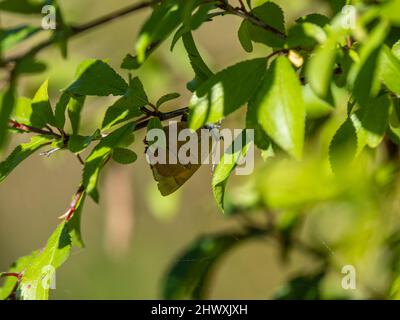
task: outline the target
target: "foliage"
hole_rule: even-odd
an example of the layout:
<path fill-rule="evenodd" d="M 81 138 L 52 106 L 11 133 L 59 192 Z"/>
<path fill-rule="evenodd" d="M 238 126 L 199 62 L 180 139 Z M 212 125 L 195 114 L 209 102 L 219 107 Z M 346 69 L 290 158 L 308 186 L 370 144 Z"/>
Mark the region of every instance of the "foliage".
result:
<path fill-rule="evenodd" d="M 56 5 L 60 23 L 48 39 L 20 55 L 11 55 L 8 51 L 23 44 L 42 29 L 28 24 L 0 30 L 0 65 L 7 74 L 0 101 L 0 148 L 5 151 L 8 135 L 31 134 L 30 141 L 19 145 L 0 164 L 0 182 L 7 178 L 18 165 L 44 146 L 51 147 L 44 154 L 49 156 L 59 150 L 67 150 L 77 156 L 83 165 L 81 181 L 69 207 L 43 249 L 17 260 L 1 277 L 7 278 L 0 292 L 2 299 L 49 299 L 49 278 L 68 258 L 73 246 L 83 247 L 80 224 L 83 205 L 87 194 L 97 203 L 100 198 L 98 188 L 100 174 L 110 160 L 125 165 L 136 162 L 137 154 L 129 148 L 138 129 L 163 128 L 162 122 L 180 116 L 187 118 L 189 127 L 195 130 L 230 117 L 236 111 L 247 115 L 243 127 L 255 130 L 255 144 L 266 160 L 249 179 L 249 187 L 239 189 L 240 197 L 227 189 L 227 183 L 241 155 L 246 153 L 249 147 L 222 155 L 233 160 L 229 166 L 221 162 L 213 171 L 212 188 L 218 207 L 228 217 L 237 217 L 245 222 L 241 231 L 205 235 L 193 243 L 166 275 L 163 292 L 165 298 L 205 298 L 213 272 L 224 254 L 245 241 L 270 237 L 278 241 L 284 261 L 294 250 L 301 250 L 317 262 L 314 270 L 296 275 L 277 292 L 276 298 L 318 299 L 344 297 L 324 291 L 324 283 L 339 273 L 342 261 L 351 261 L 364 276 L 368 275 L 361 263 L 371 256 L 385 256 L 387 267 L 383 272 L 387 281 L 374 292 L 363 290 L 363 297 L 399 298 L 398 223 L 392 224 L 383 212 L 395 198 L 398 185 L 400 130 L 400 1 L 330 0 L 331 14 L 327 16 L 315 13 L 299 17 L 292 23 L 288 22 L 282 9 L 274 1 L 180 0 L 152 0 L 127 7 L 125 14 L 151 7 L 152 12 L 141 28 L 134 47 L 121 63 L 124 74 L 120 74 L 104 60 L 88 59 L 81 63 L 71 84 L 62 90 L 54 107 L 48 96 L 49 81 L 45 80 L 31 99 L 18 95 L 19 82 L 24 74 L 39 74 L 46 66 L 35 57 L 40 51 L 53 44 L 60 45 L 62 55 L 66 56 L 69 40 L 83 32 L 113 20 L 119 16 L 110 15 L 82 26 L 68 25 L 55 1 L 3 0 L 0 4 L 0 11 L 22 15 L 39 15 L 44 4 Z M 167 93 L 152 102 L 136 72 L 159 46 L 171 38 L 171 50 L 181 39 L 193 69 L 193 79 L 186 85 L 192 96 L 187 107 L 163 113 L 163 105 L 179 97 L 180 93 Z M 212 70 L 196 45 L 194 33 L 205 24 L 228 13 L 242 19 L 236 36 L 249 58 L 220 70 Z M 82 113 L 88 96 L 113 96 L 114 101 L 93 133 L 84 136 Z M 303 224 L 322 226 L 323 217 L 339 206 L 343 208 L 343 215 L 335 218 L 353 226 L 341 226 L 336 234 L 330 229 L 321 231 L 337 254 L 334 258 L 316 239 L 321 234 L 310 232 L 301 238 Z M 354 6 L 357 18 L 351 26 L 342 8 L 346 3 Z M 268 219 L 267 223 L 257 223 L 251 218 L 261 211 Z M 83 160 L 79 154 L 88 150 L 88 156 Z M 163 179 L 158 167 L 158 183 Z"/>

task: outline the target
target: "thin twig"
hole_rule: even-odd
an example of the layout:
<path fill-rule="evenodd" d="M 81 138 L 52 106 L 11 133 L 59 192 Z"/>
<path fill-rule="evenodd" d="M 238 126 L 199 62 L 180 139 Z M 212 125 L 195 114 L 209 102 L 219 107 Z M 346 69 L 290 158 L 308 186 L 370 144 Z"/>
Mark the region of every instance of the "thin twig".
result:
<path fill-rule="evenodd" d="M 163 1 L 164 0 L 153 0 L 149 1 L 145 1 L 138 4 L 132 5 L 125 8 L 96 19 L 87 23 L 83 24 L 79 26 L 71 26 L 71 32 L 69 38 L 74 37 L 92 29 L 95 28 L 119 18 L 140 10 L 154 5 Z M 54 37 L 40 43 L 26 52 L 21 54 L 9 57 L 0 62 L 0 66 L 4 66 L 12 63 L 17 62 L 24 58 L 28 56 L 32 56 L 55 43 L 56 39 Z"/>
<path fill-rule="evenodd" d="M 64 219 L 67 221 L 69 221 L 72 217 L 77 209 L 77 207 L 83 195 L 84 195 L 85 189 L 83 185 L 80 185 L 68 209 L 65 214 L 58 218 L 60 219 Z"/>
<path fill-rule="evenodd" d="M 20 276 L 20 274 L 18 273 L 12 273 L 7 272 L 3 273 L 0 273 L 0 278 L 3 277 L 14 277 L 19 278 Z"/>
<path fill-rule="evenodd" d="M 282 38 L 286 38 L 286 34 L 283 32 L 262 21 L 255 16 L 250 13 L 244 11 L 240 8 L 236 8 L 232 6 L 226 2 L 222 2 L 218 7 L 232 14 L 240 17 L 248 21 L 253 24 L 273 33 Z"/>
<path fill-rule="evenodd" d="M 125 16 L 129 14 L 162 2 L 164 0 L 152 0 L 150 1 L 146 1 L 127 7 L 94 20 L 79 26 L 72 26 L 69 38 L 74 37 L 121 17 Z M 253 24 L 258 26 L 279 36 L 279 37 L 286 38 L 286 34 L 279 30 L 260 20 L 249 12 L 247 12 L 241 8 L 236 8 L 232 6 L 227 2 L 221 0 L 221 4 L 218 7 L 228 13 L 239 16 Z M 0 62 L 0 67 L 4 67 L 11 64 L 19 61 L 28 56 L 33 56 L 53 44 L 58 40 L 54 37 L 51 38 L 40 43 L 24 53 L 12 56 L 1 61 Z M 157 47 L 157 43 L 154 47 Z"/>
<path fill-rule="evenodd" d="M 62 136 L 52 131 L 45 130 L 33 127 L 33 126 L 23 124 L 18 122 L 14 120 L 9 120 L 9 126 L 10 128 L 19 130 L 24 132 L 31 133 L 36 133 L 41 135 L 45 135 L 52 136 L 58 139 L 61 138 L 62 138 Z"/>

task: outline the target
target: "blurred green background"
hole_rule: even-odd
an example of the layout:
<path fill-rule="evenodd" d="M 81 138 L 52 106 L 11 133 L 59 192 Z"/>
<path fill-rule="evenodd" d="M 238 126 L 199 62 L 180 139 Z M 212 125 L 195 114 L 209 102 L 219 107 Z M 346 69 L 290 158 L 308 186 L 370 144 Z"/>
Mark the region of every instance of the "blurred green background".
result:
<path fill-rule="evenodd" d="M 53 299 L 149 299 L 160 298 L 162 279 L 169 267 L 192 240 L 202 234 L 234 229 L 240 226 L 237 220 L 225 217 L 219 212 L 211 191 L 211 166 L 205 166 L 176 194 L 168 198 L 161 198 L 144 157 L 143 132 L 136 136 L 134 148 L 140 159 L 132 166 L 109 165 L 102 176 L 100 206 L 88 199 L 84 208 L 82 228 L 86 249 L 74 251 L 70 259 L 57 273 L 57 289 L 51 293 Z M 0 270 L 6 270 L 13 260 L 43 246 L 58 221 L 57 217 L 63 214 L 80 180 L 81 166 L 69 152 L 58 152 L 49 159 L 36 154 L 15 170 L 9 178 L 0 185 Z M 288 263 L 280 261 L 280 249 L 274 241 L 263 240 L 244 244 L 227 255 L 219 266 L 214 276 L 210 293 L 210 298 L 227 299 L 269 299 L 285 281 L 299 272 L 313 269 L 316 262 L 301 253 L 291 254 Z M 126 76 L 119 66 L 126 53 L 133 52 L 137 32 L 150 10 L 146 9 L 138 13 L 119 19 L 70 41 L 68 60 L 62 60 L 56 47 L 44 51 L 38 56 L 50 66 L 45 74 L 23 78 L 18 94 L 31 97 L 46 76 L 50 78 L 50 93 L 54 103 L 59 93 L 73 78 L 76 67 L 85 58 L 109 59 L 110 64 Z M 349 247 L 356 242 L 366 243 L 376 225 L 375 214 L 382 209 L 365 210 L 360 207 L 351 207 L 343 200 L 330 204 L 329 195 L 320 194 L 324 204 L 310 213 L 319 212 L 318 219 L 307 224 L 315 231 L 313 241 L 323 248 L 330 241 L 337 242 L 349 228 L 360 237 L 357 241 L 348 236 Z M 183 96 L 169 106 L 172 108 L 186 106 L 191 93 L 186 90 L 186 84 L 193 76 L 189 63 L 181 44 L 171 54 L 168 41 L 152 57 L 138 73 L 151 100 L 155 101 L 163 94 L 176 91 Z M 324 181 L 317 168 L 327 164 L 319 156 L 327 145 L 310 145 L 309 155 L 302 165 L 273 162 L 270 171 L 258 177 L 260 181 L 272 181 L 279 186 L 278 191 L 263 194 L 269 202 L 281 208 L 280 200 L 286 203 L 285 194 L 312 194 L 328 186 L 332 187 L 332 181 Z M 249 57 L 240 46 L 237 36 L 240 18 L 225 16 L 203 25 L 194 35 L 212 70 L 217 70 Z M 66 21 L 82 23 L 132 3 L 128 0 L 96 1 L 60 0 Z M 387 274 L 379 269 L 385 260 L 381 248 L 375 249 L 361 250 L 360 267 L 362 280 L 378 291 L 387 284 Z M 297 17 L 311 12 L 330 13 L 325 1 L 277 1 L 284 9 L 288 25 Z M 84 130 L 89 134 L 101 120 L 105 110 L 112 102 L 112 98 L 90 98 L 83 114 Z M 243 115 L 239 111 L 223 126 L 240 128 L 244 126 Z M 1 22 L 4 26 L 17 24 L 23 20 L 15 16 L 2 15 Z M 332 277 L 331 292 L 340 290 L 340 267 Z M 333 120 L 325 135 L 331 137 L 342 118 Z M 268 49 L 259 45 L 252 56 L 268 55 Z M 371 213 L 362 226 L 357 222 L 361 211 Z M 232 185 L 241 185 L 249 179 L 235 177 Z M 361 285 L 354 296 L 364 297 L 364 289 Z M 368 196 L 365 190 L 355 189 L 354 194 Z M 338 259 L 343 262 L 349 257 L 355 257 L 353 252 Z M 371 162 L 366 155 L 366 167 Z M 13 140 L 10 149 L 19 141 Z M 365 198 L 361 197 L 360 203 L 365 203 Z M 300 183 L 292 187 L 293 181 Z M 40 35 L 32 41 L 39 41 Z"/>

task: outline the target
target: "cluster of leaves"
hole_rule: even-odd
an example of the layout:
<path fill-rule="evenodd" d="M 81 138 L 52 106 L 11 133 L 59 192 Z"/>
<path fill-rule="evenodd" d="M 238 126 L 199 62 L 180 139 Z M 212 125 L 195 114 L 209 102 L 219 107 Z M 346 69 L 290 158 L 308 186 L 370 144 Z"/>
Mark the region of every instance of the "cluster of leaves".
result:
<path fill-rule="evenodd" d="M 141 67 L 160 44 L 172 37 L 171 51 L 178 41 L 182 40 L 194 72 L 194 77 L 186 86 L 193 93 L 189 103 L 188 126 L 196 130 L 209 123 L 214 123 L 247 106 L 244 127 L 255 130 L 255 144 L 265 157 L 272 154 L 285 155 L 298 161 L 303 158 L 305 142 L 311 141 L 325 120 L 339 114 L 341 124 L 328 142 L 329 173 L 312 169 L 307 185 L 286 184 L 293 188 L 282 194 L 291 194 L 303 188 L 313 189 L 312 196 L 305 192 L 294 198 L 283 197 L 269 188 L 253 190 L 250 203 L 232 204 L 225 196 L 225 188 L 238 160 L 248 151 L 248 144 L 235 154 L 227 153 L 223 157 L 233 157 L 230 166 L 223 161 L 216 167 L 212 181 L 212 188 L 219 207 L 227 214 L 241 215 L 251 210 L 284 210 L 279 222 L 266 227 L 248 226 L 241 232 L 205 236 L 196 241 L 167 275 L 164 293 L 167 298 L 204 298 L 211 272 L 221 256 L 243 240 L 261 236 L 279 236 L 284 257 L 293 245 L 292 231 L 300 222 L 298 212 L 316 203 L 349 194 L 334 180 L 331 170 L 340 178 L 361 154 L 365 147 L 378 148 L 386 135 L 395 145 L 400 143 L 399 97 L 400 93 L 400 0 L 392 0 L 370 4 L 366 1 L 347 1 L 353 5 L 358 17 L 351 26 L 342 11 L 346 1 L 332 0 L 332 17 L 314 14 L 299 17 L 291 26 L 286 22 L 283 10 L 272 1 L 239 1 L 239 8 L 225 0 L 165 0 L 147 2 L 130 10 L 152 6 L 152 13 L 142 27 L 136 40 L 135 55 L 127 54 L 120 67 L 130 73 Z M 62 55 L 66 56 L 68 40 L 88 28 L 66 25 L 56 1 L 6 0 L 0 3 L 0 10 L 23 14 L 40 14 L 43 4 L 53 4 L 57 8 L 59 26 L 48 41 L 15 58 L 2 58 L 1 65 L 9 70 L 8 86 L 2 90 L 0 117 L 0 147 L 6 142 L 6 133 L 35 133 L 30 142 L 18 146 L 0 165 L 0 182 L 4 180 L 20 163 L 40 148 L 51 146 L 47 154 L 66 149 L 77 156 L 83 164 L 80 186 L 60 224 L 49 239 L 45 248 L 17 261 L 8 272 L 19 274 L 17 278 L 8 278 L 0 292 L 1 298 L 14 297 L 22 299 L 48 299 L 48 286 L 40 285 L 48 275 L 48 266 L 57 269 L 67 258 L 72 246 L 83 246 L 80 233 L 81 211 L 86 194 L 98 203 L 99 195 L 97 188 L 100 172 L 110 159 L 122 164 L 133 163 L 138 157 L 129 147 L 134 139 L 134 130 L 162 125 L 160 121 L 183 114 L 187 111 L 164 113 L 159 110 L 162 104 L 179 96 L 174 93 L 163 96 L 155 103 L 151 103 L 140 80 L 130 74 L 128 82 L 104 61 L 95 59 L 86 60 L 79 66 L 74 81 L 62 91 L 57 103 L 52 108 L 48 95 L 48 81 L 44 82 L 32 99 L 17 96 L 17 80 L 24 73 L 41 72 L 45 66 L 35 55 L 49 44 L 60 44 Z M 235 15 L 243 19 L 236 34 L 245 52 L 252 52 L 257 45 L 263 57 L 242 61 L 215 73 L 209 68 L 197 48 L 192 33 L 210 20 L 225 14 Z M 98 129 L 90 135 L 81 135 L 81 113 L 87 96 L 117 96 L 114 103 L 108 108 Z M 316 274 L 293 279 L 280 294 L 279 298 L 320 298 L 319 283 L 327 271 L 319 269 Z M 0 40 L 2 53 L 40 32 L 39 28 L 25 25 L 2 30 Z M 318 249 L 308 248 L 310 252 L 326 265 L 327 256 Z M 345 112 L 341 114 L 342 95 L 348 100 Z M 80 154 L 89 149 L 89 155 L 82 161 Z M 66 112 L 70 125 L 66 125 Z"/>

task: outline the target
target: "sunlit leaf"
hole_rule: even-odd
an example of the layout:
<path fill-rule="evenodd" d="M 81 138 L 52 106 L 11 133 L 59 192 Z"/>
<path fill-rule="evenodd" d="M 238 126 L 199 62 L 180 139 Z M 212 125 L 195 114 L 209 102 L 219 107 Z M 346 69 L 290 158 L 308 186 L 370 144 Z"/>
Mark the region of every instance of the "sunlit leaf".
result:
<path fill-rule="evenodd" d="M 114 131 L 100 141 L 90 154 L 86 159 L 83 171 L 83 184 L 88 195 L 92 197 L 95 202 L 98 202 L 99 196 L 97 189 L 97 185 L 99 177 L 100 172 L 105 163 L 110 157 L 113 149 L 119 145 L 129 134 L 131 134 L 135 124 L 129 123 Z"/>
<path fill-rule="evenodd" d="M 379 68 L 380 76 L 385 85 L 393 92 L 398 95 L 400 95 L 400 59 L 396 57 L 392 51 L 385 45 L 382 49 L 380 59 L 380 64 Z"/>
<path fill-rule="evenodd" d="M 294 70 L 287 58 L 282 56 L 277 58 L 272 64 L 263 80 L 255 98 L 249 105 L 249 109 L 254 107 L 258 116 L 258 120 L 261 126 L 270 137 L 281 147 L 294 157 L 300 158 L 303 150 L 305 126 L 305 108 L 302 95 L 301 85 Z"/>
<path fill-rule="evenodd" d="M 67 259 L 70 253 L 71 247 L 71 240 L 66 222 L 61 223 L 50 237 L 44 249 L 34 258 L 30 262 L 26 268 L 17 292 L 20 299 L 25 300 L 48 300 L 49 294 L 50 284 L 55 274 L 56 269 L 60 267 Z"/>
<path fill-rule="evenodd" d="M 10 269 L 6 272 L 13 273 L 19 273 L 23 272 L 30 263 L 36 258 L 39 253 L 38 251 L 35 251 L 29 255 L 18 258 L 11 266 Z M 18 281 L 16 277 L 7 277 L 5 281 L 3 286 L 0 289 L 0 300 L 4 300 L 8 298 L 14 298 L 16 297 L 11 297 L 9 296 L 16 293 L 13 291 L 17 289 L 17 283 Z"/>
<path fill-rule="evenodd" d="M 329 156 L 332 169 L 335 172 L 340 172 L 346 169 L 352 162 L 356 154 L 357 150 L 357 136 L 356 129 L 351 119 L 347 119 L 338 130 L 332 140 L 329 150 Z"/>
<path fill-rule="evenodd" d="M 181 21 L 180 7 L 176 1 L 172 1 L 164 1 L 154 6 L 153 12 L 149 19 L 145 23 L 141 29 L 136 44 L 136 48 L 137 60 L 139 64 L 142 64 L 148 56 L 148 47 L 154 43 L 161 42 L 166 39 L 173 30 L 176 29 Z"/>
<path fill-rule="evenodd" d="M 213 123 L 233 112 L 246 103 L 256 91 L 257 87 L 265 72 L 266 60 L 262 58 L 241 62 L 226 69 L 221 71 L 210 78 L 200 86 L 192 97 L 189 105 L 190 109 L 189 122 L 191 128 L 196 130 L 206 123 Z"/>
<path fill-rule="evenodd" d="M 23 161 L 30 156 L 36 151 L 42 147 L 50 144 L 52 140 L 50 137 L 40 136 L 33 136 L 30 142 L 23 144 L 19 145 L 7 158 L 7 159 L 0 163 L 0 182 L 2 182 L 12 171 L 16 167 Z"/>
<path fill-rule="evenodd" d="M 354 64 L 349 73 L 348 82 L 352 85 L 353 91 L 353 95 L 360 104 L 365 105 L 369 99 L 376 96 L 380 88 L 378 66 L 378 60 L 380 53 L 382 44 L 388 32 L 388 24 L 384 21 L 383 21 L 373 29 L 368 39 L 364 43 L 360 51 L 360 58 L 358 62 Z"/>
<path fill-rule="evenodd" d="M 125 95 L 118 100 L 111 106 L 107 109 L 102 125 L 102 129 L 108 129 L 117 124 L 123 121 L 129 120 L 142 114 L 141 108 L 148 104 L 148 98 L 142 83 L 138 77 L 134 77 L 130 82 L 129 87 Z"/>
<path fill-rule="evenodd" d="M 243 132 L 237 136 L 230 147 L 225 151 L 214 171 L 212 181 L 212 187 L 214 196 L 220 209 L 224 212 L 224 198 L 226 186 L 229 178 L 241 158 L 245 156 L 249 148 L 252 141 L 248 141 L 246 138 L 246 132 Z"/>
<path fill-rule="evenodd" d="M 12 48 L 21 42 L 29 38 L 41 30 L 40 28 L 28 25 L 23 25 L 15 27 L 8 29 L 0 30 L 0 52 L 3 52 Z M 0 5 L 1 7 L 1 2 Z"/>

